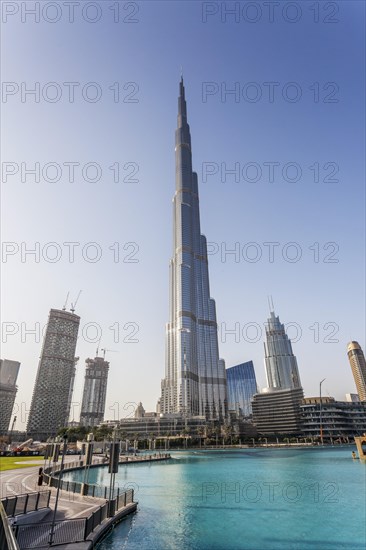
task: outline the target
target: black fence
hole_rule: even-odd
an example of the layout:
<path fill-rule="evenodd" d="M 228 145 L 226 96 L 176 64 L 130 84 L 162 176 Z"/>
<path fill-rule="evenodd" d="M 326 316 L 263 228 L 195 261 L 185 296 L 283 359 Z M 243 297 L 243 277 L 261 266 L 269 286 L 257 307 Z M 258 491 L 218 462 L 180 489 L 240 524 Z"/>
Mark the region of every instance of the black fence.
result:
<path fill-rule="evenodd" d="M 63 544 L 70 544 L 85 541 L 90 534 L 108 517 L 108 511 L 113 504 L 112 509 L 119 510 L 129 504 L 133 503 L 134 493 L 133 488 L 120 494 L 117 492 L 116 498 L 105 503 L 96 510 L 87 518 L 82 518 L 56 521 L 53 533 L 53 541 L 52 545 Z M 21 550 L 30 549 L 37 549 L 48 545 L 51 530 L 52 522 L 45 523 L 16 525 L 14 528 L 14 532 L 18 545 Z"/>
<path fill-rule="evenodd" d="M 84 541 L 88 537 L 91 532 L 106 519 L 108 512 L 108 503 L 106 503 L 93 513 L 90 517 L 85 519 L 84 536 Z"/>
<path fill-rule="evenodd" d="M 116 509 L 119 510 L 127 505 L 134 502 L 134 491 L 135 490 L 131 489 L 129 490 L 122 492 L 124 493 L 119 494 L 119 490 L 117 491 L 116 504 Z"/>
<path fill-rule="evenodd" d="M 1 502 L 2 502 L 5 512 L 8 517 L 13 517 L 22 514 L 39 510 L 45 508 L 49 507 L 49 503 L 51 494 L 51 490 L 44 491 L 31 493 L 18 495 L 4 498 Z"/>
<path fill-rule="evenodd" d="M 51 521 L 46 523 L 30 524 L 17 525 L 14 530 L 15 536 L 20 549 L 35 549 L 48 546 L 52 524 Z M 63 520 L 55 522 L 53 534 L 53 545 L 73 543 L 84 541 L 85 527 L 86 518 L 79 518 L 77 519 Z"/>

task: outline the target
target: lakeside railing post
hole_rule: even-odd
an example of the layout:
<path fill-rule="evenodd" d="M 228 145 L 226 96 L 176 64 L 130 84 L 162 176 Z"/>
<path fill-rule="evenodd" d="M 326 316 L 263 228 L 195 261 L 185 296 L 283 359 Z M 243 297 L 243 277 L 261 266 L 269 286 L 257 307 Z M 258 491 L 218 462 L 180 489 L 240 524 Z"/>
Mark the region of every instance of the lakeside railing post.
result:
<path fill-rule="evenodd" d="M 321 388 L 322 384 L 325 380 L 325 377 L 324 379 L 320 381 L 320 386 L 319 384 L 320 389 L 320 393 L 319 402 L 320 400 L 319 414 L 320 434 L 321 445 L 323 446 L 323 434 L 322 415 L 322 399 Z"/>
<path fill-rule="evenodd" d="M 65 455 L 66 455 L 67 445 L 67 436 L 65 433 L 63 437 L 64 441 L 63 450 L 60 469 L 59 480 L 57 487 L 56 497 L 53 518 L 50 531 L 49 542 L 49 546 L 52 546 L 53 542 L 55 525 L 57 509 L 60 488 L 63 468 Z"/>

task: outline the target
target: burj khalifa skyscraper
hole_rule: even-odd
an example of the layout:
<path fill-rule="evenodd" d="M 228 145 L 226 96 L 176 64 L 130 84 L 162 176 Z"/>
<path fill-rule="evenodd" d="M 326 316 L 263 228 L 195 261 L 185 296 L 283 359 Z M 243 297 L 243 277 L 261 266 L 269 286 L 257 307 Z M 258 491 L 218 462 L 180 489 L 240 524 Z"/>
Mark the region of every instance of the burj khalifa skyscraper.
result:
<path fill-rule="evenodd" d="M 202 416 L 208 419 L 223 420 L 227 415 L 226 378 L 224 361 L 219 359 L 218 338 L 215 301 L 210 297 L 207 246 L 206 239 L 201 233 L 197 174 L 192 171 L 192 157 L 190 129 L 187 120 L 187 112 L 183 79 L 181 77 L 178 104 L 178 120 L 175 137 L 176 189 L 173 201 L 173 215 L 174 229 L 173 256 L 170 262 L 170 317 L 166 329 L 166 370 L 162 385 L 160 411 L 164 414 L 178 414 L 185 417 Z"/>

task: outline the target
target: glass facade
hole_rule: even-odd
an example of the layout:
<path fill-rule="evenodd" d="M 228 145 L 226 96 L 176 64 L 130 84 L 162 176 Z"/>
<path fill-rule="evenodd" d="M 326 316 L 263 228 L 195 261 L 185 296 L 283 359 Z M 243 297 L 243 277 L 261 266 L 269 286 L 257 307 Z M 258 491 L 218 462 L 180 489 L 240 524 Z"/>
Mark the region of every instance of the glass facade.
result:
<path fill-rule="evenodd" d="M 257 386 L 253 362 L 249 361 L 226 369 L 228 400 L 228 407 L 229 411 L 236 411 L 237 414 L 246 417 L 251 416 L 252 412 L 251 400 L 253 396 L 257 391 Z"/>
<path fill-rule="evenodd" d="M 109 366 L 109 363 L 102 358 L 97 357 L 93 359 L 86 359 L 86 368 L 80 419 L 81 425 L 88 426 L 96 426 L 104 420 L 105 407 L 107 386 Z"/>
<path fill-rule="evenodd" d="M 187 416 L 204 416 L 208 418 L 222 418 L 226 416 L 227 403 L 226 398 L 226 378 L 224 366 L 219 360 L 218 340 L 215 302 L 210 296 L 206 238 L 201 233 L 197 174 L 192 171 L 191 140 L 188 122 L 184 86 L 181 79 L 178 103 L 178 122 L 175 136 L 176 190 L 173 201 L 173 215 L 174 231 L 173 256 L 170 262 L 170 318 L 166 330 L 166 372 L 162 384 L 160 407 L 163 414 L 177 413 Z"/>
<path fill-rule="evenodd" d="M 20 366 L 20 363 L 16 361 L 4 359 L 5 360 L 0 359 L 0 435 L 7 434 L 10 422 L 17 390 L 16 382 Z"/>
<path fill-rule="evenodd" d="M 290 389 L 301 388 L 300 378 L 297 364 L 297 360 L 293 353 L 291 342 L 286 333 L 284 326 L 274 312 L 271 312 L 266 327 L 265 360 L 266 372 L 268 388 L 273 389 Z"/>
<path fill-rule="evenodd" d="M 353 341 L 348 344 L 348 356 L 360 401 L 366 401 L 366 364 L 364 354 L 360 345 L 355 341 Z"/>

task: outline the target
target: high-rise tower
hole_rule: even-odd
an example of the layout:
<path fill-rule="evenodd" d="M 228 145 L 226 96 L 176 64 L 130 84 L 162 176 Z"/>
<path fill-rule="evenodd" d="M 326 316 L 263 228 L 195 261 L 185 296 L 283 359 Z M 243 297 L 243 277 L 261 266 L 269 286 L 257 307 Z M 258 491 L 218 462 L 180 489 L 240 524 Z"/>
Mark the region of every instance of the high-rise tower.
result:
<path fill-rule="evenodd" d="M 267 343 L 264 343 L 265 353 L 265 363 L 268 388 L 277 389 L 290 389 L 301 388 L 300 378 L 296 358 L 293 353 L 291 342 L 286 333 L 283 325 L 272 310 L 266 326 L 266 337 Z"/>
<path fill-rule="evenodd" d="M 100 357 L 95 357 L 94 359 L 86 358 L 86 369 L 80 419 L 80 423 L 85 426 L 95 426 L 104 420 L 107 385 L 109 367 L 109 363 Z"/>
<path fill-rule="evenodd" d="M 186 416 L 204 416 L 208 419 L 220 419 L 226 417 L 226 379 L 224 363 L 219 361 L 217 327 L 215 302 L 210 296 L 206 238 L 201 233 L 197 174 L 192 171 L 192 159 L 190 129 L 188 123 L 183 77 L 179 85 L 178 120 L 175 136 L 176 189 L 173 201 L 173 215 L 174 231 L 173 256 L 170 262 L 170 316 L 166 331 L 166 370 L 165 377 L 162 381 L 162 392 L 160 408 L 162 413 L 176 413 Z"/>
<path fill-rule="evenodd" d="M 75 353 L 80 317 L 73 313 L 63 310 L 51 309 L 45 335 L 34 388 L 27 426 L 27 433 L 34 438 L 44 438 L 55 435 L 59 428 L 67 425 L 70 410 L 71 396 L 75 373 Z"/>
<path fill-rule="evenodd" d="M 347 348 L 348 356 L 352 371 L 360 401 L 366 401 L 366 366 L 365 357 L 362 349 L 360 345 L 355 340 L 349 343 Z"/>
<path fill-rule="evenodd" d="M 7 434 L 14 405 L 17 389 L 16 383 L 20 365 L 19 361 L 15 361 L 6 359 L 0 359 L 0 434 Z"/>
<path fill-rule="evenodd" d="M 247 417 L 251 416 L 252 412 L 251 400 L 257 391 L 257 385 L 253 362 L 249 361 L 226 369 L 228 401 L 228 409 L 232 411 L 236 411 L 237 415 Z"/>

